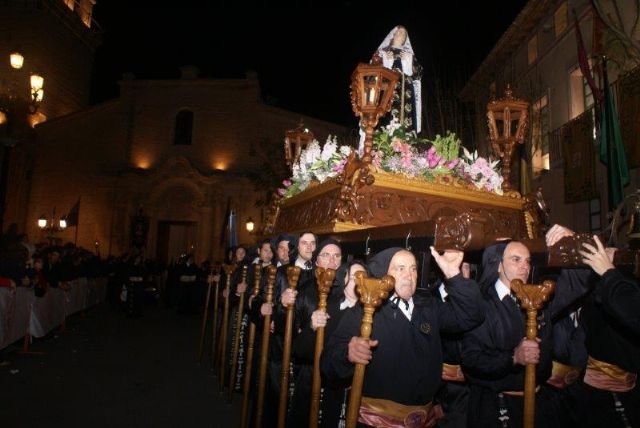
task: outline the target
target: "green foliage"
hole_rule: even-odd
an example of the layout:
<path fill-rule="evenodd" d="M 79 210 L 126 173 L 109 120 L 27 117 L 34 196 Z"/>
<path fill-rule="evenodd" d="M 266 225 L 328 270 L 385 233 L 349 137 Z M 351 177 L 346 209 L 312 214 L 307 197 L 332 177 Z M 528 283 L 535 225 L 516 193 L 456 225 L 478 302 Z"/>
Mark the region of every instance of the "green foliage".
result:
<path fill-rule="evenodd" d="M 444 137 L 438 134 L 436 135 L 434 139 L 429 141 L 435 149 L 438 155 L 442 156 L 446 161 L 451 161 L 458 158 L 460 150 L 461 144 L 460 140 L 455 133 L 450 132 L 452 131 L 447 131 L 447 133 Z"/>

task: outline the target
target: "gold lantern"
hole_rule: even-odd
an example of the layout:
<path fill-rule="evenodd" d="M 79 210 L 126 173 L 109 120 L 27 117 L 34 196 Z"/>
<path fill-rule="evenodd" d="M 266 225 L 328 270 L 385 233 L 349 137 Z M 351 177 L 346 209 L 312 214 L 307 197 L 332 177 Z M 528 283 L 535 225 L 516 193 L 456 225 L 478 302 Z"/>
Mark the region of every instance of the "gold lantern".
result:
<path fill-rule="evenodd" d="M 361 127 L 364 128 L 365 135 L 363 163 L 368 164 L 372 162 L 371 152 L 373 143 L 373 131 L 378 122 L 379 118 L 388 112 L 391 107 L 394 90 L 400 76 L 396 71 L 391 70 L 379 65 L 360 63 L 354 71 L 352 75 L 351 90 L 351 98 L 352 108 L 356 116 L 361 117 Z"/>
<path fill-rule="evenodd" d="M 509 191 L 513 189 L 511 182 L 511 166 L 514 154 L 516 144 L 522 144 L 526 133 L 529 104 L 526 101 L 514 98 L 511 88 L 508 84 L 505 91 L 505 97 L 498 100 L 491 100 L 487 106 L 487 114 L 490 142 L 495 153 L 501 160 L 501 170 L 504 181 L 502 187 L 505 191 Z"/>
<path fill-rule="evenodd" d="M 298 160 L 303 149 L 311 142 L 315 139 L 314 135 L 309 129 L 305 127 L 301 120 L 298 127 L 294 129 L 285 132 L 285 139 L 284 146 L 286 163 L 291 168 Z"/>

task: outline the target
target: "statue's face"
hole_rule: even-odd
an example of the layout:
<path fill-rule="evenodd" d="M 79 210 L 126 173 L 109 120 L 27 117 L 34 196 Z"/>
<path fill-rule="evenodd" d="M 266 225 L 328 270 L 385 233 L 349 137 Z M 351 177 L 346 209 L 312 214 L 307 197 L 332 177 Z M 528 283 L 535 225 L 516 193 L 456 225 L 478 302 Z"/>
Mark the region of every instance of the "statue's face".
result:
<path fill-rule="evenodd" d="M 396 31 L 394 35 L 393 34 L 392 45 L 394 47 L 402 47 L 406 41 L 407 37 L 407 33 L 405 28 L 403 27 L 399 27 Z"/>

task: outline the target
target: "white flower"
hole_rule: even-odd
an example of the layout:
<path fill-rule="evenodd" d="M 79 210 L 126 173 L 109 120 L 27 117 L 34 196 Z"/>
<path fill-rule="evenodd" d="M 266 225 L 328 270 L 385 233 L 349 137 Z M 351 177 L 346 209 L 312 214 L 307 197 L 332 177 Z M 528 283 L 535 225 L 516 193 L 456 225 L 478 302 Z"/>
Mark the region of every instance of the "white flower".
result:
<path fill-rule="evenodd" d="M 343 145 L 344 146 L 340 146 L 339 150 L 342 155 L 346 157 L 350 155 L 352 150 L 353 149 L 349 146 Z"/>
<path fill-rule="evenodd" d="M 312 165 L 315 161 L 319 159 L 321 155 L 321 151 L 319 143 L 317 140 L 313 140 L 307 147 L 301 155 L 301 159 L 304 163 L 308 165 Z"/>
<path fill-rule="evenodd" d="M 401 125 L 399 119 L 395 116 L 393 116 L 391 121 L 390 122 L 385 128 L 387 134 L 392 135 L 395 131 L 401 127 Z"/>
<path fill-rule="evenodd" d="M 337 142 L 331 140 L 331 136 L 329 136 L 323 148 L 321 154 L 320 158 L 321 156 L 322 161 L 326 162 L 330 160 L 336 152 L 337 148 Z"/>

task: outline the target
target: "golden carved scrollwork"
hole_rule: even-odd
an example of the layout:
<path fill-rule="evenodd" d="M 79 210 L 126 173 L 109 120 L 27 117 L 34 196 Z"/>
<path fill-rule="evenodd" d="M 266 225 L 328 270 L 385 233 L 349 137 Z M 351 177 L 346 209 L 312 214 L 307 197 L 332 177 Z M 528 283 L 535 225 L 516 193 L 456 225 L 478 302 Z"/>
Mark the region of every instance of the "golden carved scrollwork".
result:
<path fill-rule="evenodd" d="M 335 209 L 335 215 L 338 221 L 347 222 L 352 222 L 360 224 L 365 222 L 362 217 L 357 215 L 360 201 L 363 197 L 360 193 L 360 189 L 366 185 L 371 186 L 375 180 L 373 176 L 370 172 L 370 166 L 356 157 L 355 152 L 351 152 L 343 173 L 335 179 L 341 186 L 340 194 Z"/>
<path fill-rule="evenodd" d="M 274 232 L 288 231 L 309 230 L 313 230 L 315 226 L 327 224 L 334 220 L 334 212 L 338 203 L 338 190 L 336 189 L 320 195 L 316 198 L 291 206 L 281 207 L 277 221 L 277 226 Z"/>

